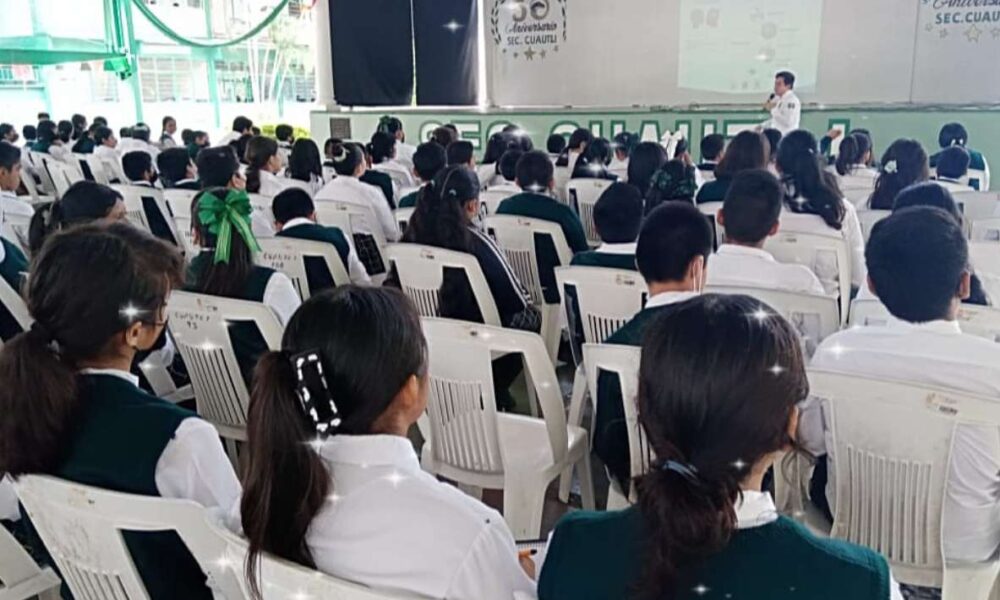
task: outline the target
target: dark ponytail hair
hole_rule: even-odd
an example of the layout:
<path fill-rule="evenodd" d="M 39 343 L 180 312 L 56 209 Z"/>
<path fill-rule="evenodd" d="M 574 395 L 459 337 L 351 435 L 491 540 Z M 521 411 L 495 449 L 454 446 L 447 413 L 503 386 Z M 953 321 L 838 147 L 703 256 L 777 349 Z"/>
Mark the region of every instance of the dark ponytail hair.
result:
<path fill-rule="evenodd" d="M 365 156 L 361 148 L 356 144 L 336 139 L 328 140 L 330 161 L 337 174 L 341 176 L 353 176 L 358 166 L 365 161 Z"/>
<path fill-rule="evenodd" d="M 488 139 L 486 149 L 481 164 L 496 164 L 507 151 L 515 149 L 521 149 L 520 141 L 511 133 L 507 132 L 496 132 Z"/>
<path fill-rule="evenodd" d="M 288 172 L 291 178 L 306 182 L 311 182 L 313 176 L 321 180 L 323 174 L 322 163 L 318 146 L 311 138 L 299 138 L 293 144 L 289 159 Z"/>
<path fill-rule="evenodd" d="M 869 136 L 860 132 L 855 132 L 845 137 L 841 143 L 835 165 L 836 170 L 839 175 L 844 176 L 849 175 L 856 166 L 860 165 L 867 166 L 865 156 L 872 150 L 872 143 Z"/>
<path fill-rule="evenodd" d="M 794 444 L 787 432 L 796 404 L 808 397 L 808 385 L 800 343 L 792 325 L 758 301 L 745 296 L 704 295 L 679 305 L 655 321 L 646 333 L 642 349 L 638 398 L 639 419 L 655 459 L 648 473 L 637 480 L 638 505 L 645 522 L 648 539 L 638 597 L 658 600 L 683 596 L 678 589 L 684 571 L 725 548 L 738 524 L 734 506 L 741 493 L 741 484 L 763 458 Z M 763 309 L 770 313 L 763 319 L 748 317 Z"/>
<path fill-rule="evenodd" d="M 277 142 L 274 139 L 262 136 L 257 136 L 250 139 L 247 144 L 245 154 L 248 165 L 246 172 L 246 188 L 248 193 L 259 193 L 261 186 L 260 172 L 262 168 L 266 166 L 272 157 L 277 155 L 279 150 Z"/>
<path fill-rule="evenodd" d="M 322 461 L 309 443 L 317 438 L 317 427 L 301 407 L 291 357 L 304 352 L 318 352 L 328 391 L 343 421 L 330 435 L 371 435 L 396 396 L 412 376 L 423 378 L 426 372 L 426 348 L 417 311 L 403 294 L 393 289 L 343 286 L 328 293 L 313 296 L 300 307 L 292 317 L 283 336 L 281 352 L 270 352 L 262 357 L 255 372 L 247 419 L 248 451 L 243 472 L 244 491 L 241 502 L 242 525 L 250 546 L 244 570 L 254 598 L 259 598 L 259 558 L 265 552 L 314 569 L 316 565 L 306 542 L 307 530 L 332 493 L 332 482 Z"/>
<path fill-rule="evenodd" d="M 875 182 L 875 188 L 869 200 L 869 208 L 873 210 L 892 210 L 896 196 L 904 189 L 916 183 L 921 183 L 930 179 L 929 163 L 927 154 L 919 141 L 912 139 L 898 139 L 885 152 L 881 161 L 881 171 Z"/>
<path fill-rule="evenodd" d="M 62 199 L 46 204 L 36 211 L 30 220 L 28 234 L 29 250 L 32 255 L 36 255 L 41 249 L 45 241 L 53 234 L 67 227 L 107 218 L 118 201 L 122 200 L 121 194 L 112 188 L 92 181 L 80 181 L 75 183 L 67 190 Z"/>
<path fill-rule="evenodd" d="M 786 207 L 793 212 L 819 215 L 829 227 L 841 231 L 846 213 L 843 198 L 835 176 L 824 168 L 818 150 L 818 143 L 814 135 L 804 130 L 796 130 L 783 137 L 778 149 L 777 164 L 786 188 Z M 800 197 L 805 200 L 801 204 L 796 200 Z"/>
<path fill-rule="evenodd" d="M 380 164 L 393 158 L 396 152 L 395 148 L 396 140 L 394 136 L 384 132 L 376 132 L 372 137 L 367 151 L 371 155 L 373 164 Z"/>
<path fill-rule="evenodd" d="M 479 181 L 476 174 L 463 165 L 452 165 L 439 172 L 432 183 L 423 187 L 414 212 L 402 238 L 403 242 L 435 246 L 461 252 L 471 252 L 473 244 L 465 204 L 479 198 Z"/>
<path fill-rule="evenodd" d="M 26 291 L 27 308 L 35 323 L 30 330 L 15 337 L 0 350 L 0 458 L 0 472 L 14 476 L 50 471 L 58 466 L 67 447 L 72 422 L 79 416 L 76 376 L 80 364 L 118 351 L 113 338 L 136 322 L 154 324 L 162 321 L 162 313 L 169 291 L 181 282 L 183 261 L 177 249 L 128 224 L 83 225 L 51 237 L 34 260 Z M 135 308 L 137 312 L 125 311 L 125 307 Z"/>
<path fill-rule="evenodd" d="M 194 283 L 195 289 L 200 293 L 233 298 L 241 296 L 247 281 L 254 267 L 253 252 L 241 235 L 234 231 L 231 236 L 230 256 L 228 262 L 216 263 L 210 258 L 206 267 L 198 272 L 197 279 Z M 229 189 L 218 187 L 207 189 L 198 193 L 192 201 L 191 208 L 192 224 L 198 234 L 203 255 L 213 256 L 218 239 L 201 220 L 199 213 L 199 203 L 202 198 L 210 194 L 221 200 L 226 199 Z"/>
<path fill-rule="evenodd" d="M 669 159 L 665 149 L 660 145 L 654 142 L 641 142 L 635 148 L 630 157 L 628 168 L 628 182 L 640 190 L 643 196 L 649 192 L 653 177 L 656 172 L 663 168 Z"/>

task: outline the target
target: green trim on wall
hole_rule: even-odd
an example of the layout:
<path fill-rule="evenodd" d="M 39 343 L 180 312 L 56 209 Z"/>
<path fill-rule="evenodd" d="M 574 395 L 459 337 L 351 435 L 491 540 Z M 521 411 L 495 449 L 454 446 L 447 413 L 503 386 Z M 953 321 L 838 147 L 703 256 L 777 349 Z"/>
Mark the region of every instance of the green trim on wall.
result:
<path fill-rule="evenodd" d="M 732 119 L 723 119 L 721 132 L 727 140 L 733 137 L 729 133 L 729 127 L 734 125 L 737 126 L 753 126 L 758 125 L 764 121 L 762 120 L 753 120 L 737 118 Z"/>
<path fill-rule="evenodd" d="M 609 139 L 613 139 L 615 136 L 624 131 L 627 131 L 627 122 L 624 120 L 620 120 L 612 119 L 610 122 L 610 134 Z"/>

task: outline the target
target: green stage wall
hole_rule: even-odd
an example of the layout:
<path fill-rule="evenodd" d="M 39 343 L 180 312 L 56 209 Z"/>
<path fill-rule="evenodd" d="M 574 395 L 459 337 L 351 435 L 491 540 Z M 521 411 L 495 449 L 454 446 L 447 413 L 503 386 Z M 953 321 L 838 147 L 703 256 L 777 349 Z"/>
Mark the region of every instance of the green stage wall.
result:
<path fill-rule="evenodd" d="M 568 133 L 577 127 L 588 127 L 598 134 L 609 138 L 622 129 L 641 132 L 645 139 L 656 140 L 664 131 L 685 130 L 696 142 L 709 133 L 720 132 L 732 137 L 743 128 L 755 126 L 766 118 L 766 113 L 743 108 L 703 109 L 658 109 L 588 110 L 567 108 L 536 110 L 439 111 L 398 110 L 390 113 L 402 119 L 410 144 L 425 139 L 434 128 L 445 123 L 453 123 L 459 128 L 463 139 L 469 140 L 481 151 L 489 135 L 512 122 L 530 133 L 536 147 L 544 148 L 545 140 L 551 132 Z M 917 138 L 931 154 L 938 148 L 937 135 L 942 124 L 953 121 L 963 122 L 970 134 L 970 147 L 980 151 L 995 165 L 1000 158 L 1000 106 L 978 108 L 861 108 L 805 109 L 802 125 L 819 136 L 831 128 L 866 128 L 872 132 L 877 152 L 882 153 L 892 140 L 903 137 Z M 310 117 L 314 138 L 321 140 L 329 136 L 332 125 L 341 137 L 348 135 L 357 140 L 367 140 L 375 130 L 379 117 L 387 112 L 355 111 L 346 110 L 342 112 L 313 112 Z"/>

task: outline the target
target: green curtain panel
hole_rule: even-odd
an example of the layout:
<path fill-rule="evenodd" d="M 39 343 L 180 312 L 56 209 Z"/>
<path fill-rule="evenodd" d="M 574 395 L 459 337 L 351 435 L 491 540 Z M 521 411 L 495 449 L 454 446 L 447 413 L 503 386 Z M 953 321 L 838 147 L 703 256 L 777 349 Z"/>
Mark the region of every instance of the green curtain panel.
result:
<path fill-rule="evenodd" d="M 141 0 L 132 0 L 133 5 L 141 12 L 152 25 L 164 35 L 175 42 L 185 46 L 197 48 L 216 48 L 236 45 L 256 36 L 274 21 L 286 7 L 290 0 L 281 0 L 269 14 L 263 20 L 241 36 L 230 40 L 214 40 L 208 43 L 195 41 L 184 37 L 172 29 L 157 17 L 153 11 Z"/>

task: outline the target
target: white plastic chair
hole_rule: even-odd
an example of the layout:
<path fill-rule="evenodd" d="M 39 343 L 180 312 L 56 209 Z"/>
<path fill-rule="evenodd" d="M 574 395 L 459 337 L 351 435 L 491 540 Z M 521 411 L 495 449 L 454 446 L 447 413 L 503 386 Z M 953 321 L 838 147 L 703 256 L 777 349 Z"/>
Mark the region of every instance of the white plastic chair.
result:
<path fill-rule="evenodd" d="M 994 241 L 975 241 L 969 243 L 969 258 L 974 271 L 981 281 L 988 296 L 996 300 L 1000 300 L 1000 242 Z"/>
<path fill-rule="evenodd" d="M 423 318 L 422 322 L 429 349 L 430 398 L 428 405 L 429 434 L 422 452 L 422 464 L 427 471 L 467 486 L 504 490 L 503 514 L 516 539 L 536 539 L 540 537 L 546 489 L 551 482 L 573 465 L 577 468 L 584 509 L 594 509 L 593 483 L 591 479 L 588 437 L 585 429 L 567 424 L 559 384 L 541 338 L 533 333 L 443 319 Z M 491 364 L 492 355 L 518 352 L 524 359 L 526 378 L 536 393 L 543 417 L 537 418 L 497 412 Z"/>
<path fill-rule="evenodd" d="M 638 391 L 638 372 L 641 361 L 641 349 L 637 347 L 589 343 L 584 345 L 583 350 L 588 382 L 591 389 L 596 391 L 600 372 L 617 374 L 628 432 L 628 441 L 630 457 L 630 475 L 633 480 L 647 472 L 652 454 L 638 419 L 638 409 L 636 403 Z M 617 485 L 613 481 L 609 488 L 607 511 L 625 508 L 635 499 L 634 484 L 630 490 L 619 490 Z"/>
<path fill-rule="evenodd" d="M 22 173 L 22 181 L 31 199 L 30 201 L 34 206 L 54 200 L 54 196 L 46 195 L 43 190 L 39 190 L 39 186 L 36 182 L 35 178 L 30 171 Z"/>
<path fill-rule="evenodd" d="M 31 151 L 26 151 L 22 153 L 22 157 L 26 158 L 31 168 L 30 171 L 36 175 L 39 181 L 41 188 L 45 195 L 58 197 L 55 185 L 42 158 L 48 155 Z"/>
<path fill-rule="evenodd" d="M 110 185 L 110 179 L 107 175 L 104 162 L 99 158 L 93 154 L 74 154 L 80 166 L 80 169 L 86 179 L 88 170 L 91 176 L 88 179 L 104 185 Z"/>
<path fill-rule="evenodd" d="M 943 503 L 955 427 L 967 423 L 1000 427 L 1000 405 L 993 399 L 902 383 L 867 379 L 852 375 L 813 371 L 809 375 L 812 396 L 824 400 L 824 412 L 832 435 L 836 492 L 832 536 L 866 546 L 885 556 L 897 581 L 912 585 L 943 588 L 943 600 L 987 599 L 1000 569 L 998 560 L 977 564 L 945 564 L 942 542 Z"/>
<path fill-rule="evenodd" d="M 37 596 L 42 600 L 58 600 L 61 580 L 50 567 L 43 568 L 39 567 L 27 552 L 22 548 L 20 544 L 4 527 L 0 526 L 0 600 L 27 600 Z"/>
<path fill-rule="evenodd" d="M 808 267 L 816 274 L 827 289 L 828 294 L 836 291 L 828 288 L 832 287 L 832 280 L 835 276 L 839 290 L 841 322 L 846 322 L 849 315 L 849 304 L 848 300 L 851 296 L 852 276 L 851 254 L 846 240 L 839 233 L 831 230 L 831 235 L 783 230 L 767 239 L 764 249 L 771 253 L 778 262 L 803 265 Z"/>
<path fill-rule="evenodd" d="M 1000 309 L 989 307 L 966 304 L 960 304 L 956 319 L 964 333 L 987 339 L 996 342 L 1000 342 Z M 885 306 L 877 299 L 855 299 L 852 303 L 851 308 L 850 327 L 879 326 L 887 324 L 894 318 Z"/>
<path fill-rule="evenodd" d="M 246 441 L 246 417 L 249 400 L 249 392 L 240 370 L 228 332 L 228 321 L 252 321 L 271 350 L 279 350 L 283 330 L 275 314 L 264 304 L 213 296 L 173 291 L 167 306 L 168 325 L 172 338 L 186 365 L 194 390 L 198 414 L 214 425 L 222 438 L 231 441 Z M 227 445 L 231 458 L 235 458 L 234 443 Z"/>
<path fill-rule="evenodd" d="M 126 210 L 126 216 L 129 222 L 147 232 L 151 232 L 152 215 L 148 213 L 144 199 L 151 199 L 155 205 L 155 209 L 166 224 L 173 239 L 169 240 L 181 247 L 182 241 L 170 208 L 166 202 L 162 190 L 143 186 L 125 185 L 116 185 L 110 186 L 122 195 Z"/>
<path fill-rule="evenodd" d="M 481 206 L 481 213 L 484 215 L 494 215 L 503 201 L 519 193 L 520 192 L 501 189 L 494 189 L 487 189 L 481 192 L 479 198 Z"/>
<path fill-rule="evenodd" d="M 0 278 L 0 305 L 7 311 L 20 327 L 22 331 L 26 331 L 30 328 L 33 321 L 29 313 L 24 300 L 19 293 L 10 286 L 4 279 Z M 0 347 L 3 346 L 4 340 L 0 340 Z"/>
<path fill-rule="evenodd" d="M 1000 210 L 1000 200 L 998 200 L 998 194 L 994 192 L 970 191 L 965 191 L 954 194 L 954 199 L 966 221 L 973 222 L 978 220 L 991 218 L 997 215 L 997 211 Z"/>
<path fill-rule="evenodd" d="M 977 180 L 979 184 L 978 189 L 985 192 L 991 190 L 990 174 L 989 170 L 969 169 L 967 173 L 967 177 L 970 183 Z M 935 170 L 934 169 L 936 175 L 936 168 Z"/>
<path fill-rule="evenodd" d="M 193 501 L 167 499 L 119 493 L 73 483 L 46 476 L 22 476 L 15 484 L 18 497 L 75 598 L 79 600 L 141 600 L 149 596 L 121 535 L 121 531 L 144 532 L 176 532 L 208 577 L 208 586 L 226 598 L 239 598 L 236 577 L 219 566 L 217 559 L 225 554 L 225 542 L 206 527 L 205 509 Z"/>
<path fill-rule="evenodd" d="M 554 191 L 557 199 L 564 204 L 568 204 L 568 193 L 567 186 L 571 179 L 572 171 L 571 167 L 564 167 L 556 166 L 553 173 L 554 185 Z"/>
<path fill-rule="evenodd" d="M 715 250 L 725 242 L 725 232 L 724 228 L 718 221 L 718 213 L 723 207 L 724 202 L 705 202 L 697 205 L 698 209 L 709 219 L 715 233 Z"/>
<path fill-rule="evenodd" d="M 32 217 L 25 215 L 10 213 L 4 213 L 2 223 L 0 223 L 0 235 L 7 240 L 19 248 L 26 256 L 30 256 L 29 249 L 29 230 Z"/>
<path fill-rule="evenodd" d="M 872 230 L 877 223 L 891 215 L 893 211 L 887 210 L 881 210 L 859 209 L 857 212 L 858 219 L 861 227 L 864 239 L 866 243 L 870 238 Z"/>
<path fill-rule="evenodd" d="M 535 241 L 535 235 L 546 235 L 552 240 L 559 262 L 558 266 L 569 266 L 573 256 L 560 225 L 550 221 L 510 215 L 495 215 L 484 218 L 484 227 L 494 238 L 505 254 L 511 267 L 520 281 L 528 290 L 532 303 L 539 308 L 542 315 L 542 335 L 550 356 L 554 360 L 557 352 L 560 338 L 559 304 L 546 304 L 540 276 Z"/>
<path fill-rule="evenodd" d="M 386 258 L 396 269 L 402 290 L 416 306 L 420 315 L 426 317 L 440 317 L 439 294 L 443 282 L 445 268 L 463 269 L 478 305 L 485 324 L 498 327 L 502 326 L 496 304 L 481 268 L 475 257 L 469 254 L 428 246 L 403 243 L 389 245 L 386 249 Z"/>
<path fill-rule="evenodd" d="M 288 276 L 303 302 L 311 297 L 312 291 L 309 286 L 306 264 L 306 257 L 317 257 L 323 259 L 336 287 L 350 283 L 347 268 L 334 246 L 330 243 L 284 237 L 276 237 L 257 240 L 262 250 L 254 256 L 256 263 L 283 273 Z"/>
<path fill-rule="evenodd" d="M 406 208 L 399 208 L 394 211 L 394 215 L 400 231 L 405 231 L 415 211 L 415 207 L 410 207 Z"/>
<path fill-rule="evenodd" d="M 57 198 L 62 198 L 66 191 L 75 183 L 83 180 L 83 176 L 75 169 L 60 160 L 47 156 L 43 156 L 42 161 L 46 171 L 54 187 L 54 193 Z"/>
<path fill-rule="evenodd" d="M 733 286 L 707 286 L 704 292 L 728 295 L 745 295 L 757 299 L 775 311 L 791 323 L 798 332 L 802 340 L 806 353 L 809 357 L 824 339 L 841 329 L 841 316 L 837 299 L 831 296 L 803 293 L 761 288 Z"/>
<path fill-rule="evenodd" d="M 593 246 L 599 246 L 602 241 L 595 225 L 593 214 L 595 204 L 600 197 L 614 182 L 602 179 L 582 179 L 571 179 L 567 185 L 567 192 L 570 204 L 576 211 L 579 216 L 584 227 L 588 243 Z"/>
<path fill-rule="evenodd" d="M 192 190 L 171 188 L 162 190 L 162 196 L 174 217 L 183 216 L 190 218 L 191 214 L 191 205 L 195 196 L 199 193 L 197 190 Z"/>
<path fill-rule="evenodd" d="M 355 235 L 368 235 L 374 239 L 378 257 L 370 257 L 366 260 L 362 253 L 358 252 L 359 257 L 365 265 L 369 275 L 375 285 L 380 285 L 387 275 L 388 267 L 384 257 L 387 241 L 384 233 L 372 207 L 344 200 L 336 200 L 318 199 L 315 203 L 315 209 L 317 222 L 323 225 L 337 227 L 347 236 L 352 248 L 356 250 Z"/>

